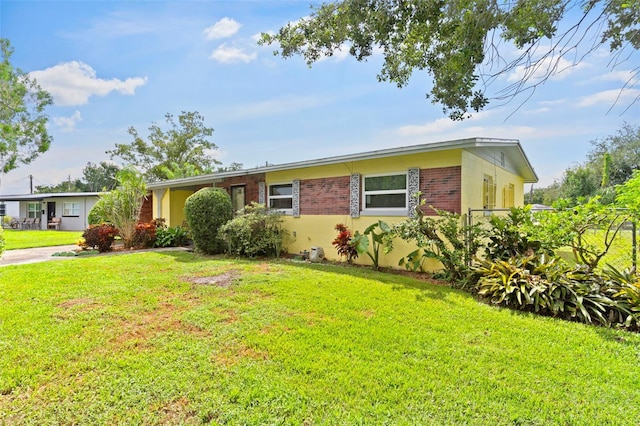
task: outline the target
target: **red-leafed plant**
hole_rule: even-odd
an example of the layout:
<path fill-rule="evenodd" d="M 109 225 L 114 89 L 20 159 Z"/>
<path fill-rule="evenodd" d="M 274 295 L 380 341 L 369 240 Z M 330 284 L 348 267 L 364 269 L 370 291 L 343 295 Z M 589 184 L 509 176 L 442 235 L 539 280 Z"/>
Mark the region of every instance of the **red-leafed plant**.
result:
<path fill-rule="evenodd" d="M 355 245 L 352 241 L 352 234 L 345 224 L 338 224 L 335 226 L 335 230 L 338 231 L 338 234 L 332 243 L 336 248 L 339 255 L 346 257 L 347 263 L 352 263 L 352 261 L 358 257 L 358 253 Z"/>
<path fill-rule="evenodd" d="M 109 224 L 103 224 L 99 225 L 92 225 L 84 231 L 82 236 L 84 240 L 84 245 L 88 248 L 96 249 L 101 253 L 110 251 L 113 243 L 118 233 L 115 227 Z"/>
<path fill-rule="evenodd" d="M 156 241 L 157 226 L 155 221 L 151 222 L 145 223 L 137 223 L 135 230 L 132 240 L 132 247 L 143 248 L 149 248 L 153 247 Z"/>

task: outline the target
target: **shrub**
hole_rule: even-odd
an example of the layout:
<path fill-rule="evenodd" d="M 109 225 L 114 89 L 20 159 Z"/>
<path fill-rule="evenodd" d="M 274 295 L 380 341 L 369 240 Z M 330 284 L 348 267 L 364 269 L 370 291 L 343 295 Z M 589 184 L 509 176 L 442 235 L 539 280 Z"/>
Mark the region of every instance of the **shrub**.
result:
<path fill-rule="evenodd" d="M 358 252 L 354 243 L 352 240 L 352 234 L 345 224 L 337 224 L 334 229 L 339 232 L 338 234 L 332 243 L 335 246 L 339 256 L 345 256 L 348 263 L 352 263 L 352 261 L 358 257 Z"/>
<path fill-rule="evenodd" d="M 178 247 L 184 245 L 189 237 L 188 232 L 186 229 L 180 226 L 173 227 L 160 227 L 156 229 L 156 240 L 155 245 L 158 247 Z"/>
<path fill-rule="evenodd" d="M 229 195 L 224 189 L 207 187 L 200 190 L 188 197 L 185 203 L 185 214 L 187 222 L 190 228 L 195 248 L 203 253 L 212 254 L 223 252 L 225 245 L 218 232 L 221 226 L 233 218 L 231 199 Z"/>
<path fill-rule="evenodd" d="M 102 224 L 100 225 L 92 225 L 84 231 L 82 236 L 84 240 L 84 245 L 88 248 L 96 249 L 101 253 L 110 251 L 115 238 L 118 234 L 117 230 L 113 225 L 107 224 Z"/>
<path fill-rule="evenodd" d="M 253 202 L 241 210 L 236 217 L 220 228 L 220 237 L 226 242 L 228 253 L 250 257 L 261 256 L 272 256 L 279 257 L 283 248 L 283 244 L 287 236 L 281 225 L 282 221 L 281 213 L 269 210 L 262 204 Z"/>
<path fill-rule="evenodd" d="M 433 209 L 438 214 L 439 218 L 424 217 L 422 210 L 417 208 L 415 217 L 396 225 L 393 230 L 393 234 L 406 241 L 414 241 L 419 248 L 400 260 L 399 265 L 405 265 L 406 269 L 421 270 L 425 259 L 430 258 L 438 261 L 442 264 L 443 269 L 439 276 L 458 287 L 465 287 L 468 282 L 472 281 L 470 265 L 473 258 L 482 246 L 482 239 L 486 234 L 479 223 L 469 225 L 459 214 Z"/>
<path fill-rule="evenodd" d="M 150 248 L 154 246 L 156 241 L 156 234 L 157 230 L 155 221 L 148 223 L 138 223 L 136 226 L 135 231 L 132 238 L 132 247 Z"/>
<path fill-rule="evenodd" d="M 512 257 L 526 256 L 530 256 L 534 254 L 541 254 L 544 252 L 553 255 L 553 250 L 543 248 L 542 243 L 528 231 L 534 229 L 532 218 L 529 207 L 519 208 L 515 207 L 510 209 L 506 217 L 493 215 L 490 219 L 491 230 L 489 232 L 489 238 L 485 252 L 486 257 L 494 260 L 498 259 L 503 260 L 507 260 Z"/>

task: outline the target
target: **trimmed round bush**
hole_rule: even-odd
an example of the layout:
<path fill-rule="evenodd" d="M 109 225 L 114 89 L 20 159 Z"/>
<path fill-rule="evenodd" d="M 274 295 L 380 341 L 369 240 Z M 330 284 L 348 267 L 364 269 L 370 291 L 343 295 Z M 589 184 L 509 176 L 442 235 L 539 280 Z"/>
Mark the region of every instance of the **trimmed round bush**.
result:
<path fill-rule="evenodd" d="M 233 215 L 232 205 L 230 196 L 224 189 L 207 187 L 200 190 L 188 197 L 185 203 L 185 212 L 186 220 L 190 228 L 192 238 L 194 245 L 197 250 L 207 254 L 213 254 L 222 253 L 225 247 L 225 243 L 218 235 L 219 228 L 227 222 L 232 219 Z"/>

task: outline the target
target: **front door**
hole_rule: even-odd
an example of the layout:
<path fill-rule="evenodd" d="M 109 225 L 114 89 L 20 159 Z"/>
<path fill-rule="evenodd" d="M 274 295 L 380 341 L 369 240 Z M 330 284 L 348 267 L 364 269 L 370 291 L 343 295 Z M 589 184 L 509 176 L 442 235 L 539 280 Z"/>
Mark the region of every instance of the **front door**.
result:
<path fill-rule="evenodd" d="M 245 186 L 232 186 L 231 189 L 231 197 L 233 212 L 236 213 L 240 210 L 245 207 Z"/>
<path fill-rule="evenodd" d="M 47 222 L 49 222 L 52 218 L 56 216 L 56 203 L 54 202 L 47 202 Z"/>

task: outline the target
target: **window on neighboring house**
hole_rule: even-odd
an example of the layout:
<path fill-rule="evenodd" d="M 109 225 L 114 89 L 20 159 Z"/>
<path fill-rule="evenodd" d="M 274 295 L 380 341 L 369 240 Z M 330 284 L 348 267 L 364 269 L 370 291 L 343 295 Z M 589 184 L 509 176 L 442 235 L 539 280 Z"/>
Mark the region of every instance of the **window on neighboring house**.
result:
<path fill-rule="evenodd" d="M 488 175 L 484 175 L 483 182 L 483 192 L 482 190 L 483 198 L 483 209 L 495 209 L 496 187 L 493 177 Z"/>
<path fill-rule="evenodd" d="M 514 196 L 515 188 L 514 184 L 507 184 L 503 189 L 503 207 L 506 208 L 510 208 L 515 206 L 515 201 Z"/>
<path fill-rule="evenodd" d="M 41 204 L 38 202 L 31 202 L 27 203 L 27 217 L 30 218 L 39 218 L 41 214 Z"/>
<path fill-rule="evenodd" d="M 231 186 L 231 197 L 232 205 L 234 213 L 238 212 L 245 207 L 245 186 Z"/>
<path fill-rule="evenodd" d="M 78 202 L 64 202 L 63 205 L 63 216 L 80 216 L 80 203 Z"/>
<path fill-rule="evenodd" d="M 405 172 L 403 174 L 364 176 L 363 201 L 364 210 L 406 210 L 407 206 L 407 176 Z"/>
<path fill-rule="evenodd" d="M 268 191 L 269 199 L 269 207 L 273 209 L 285 211 L 292 211 L 293 205 L 293 186 L 290 182 L 286 184 L 279 184 L 269 185 L 269 193 Z"/>

